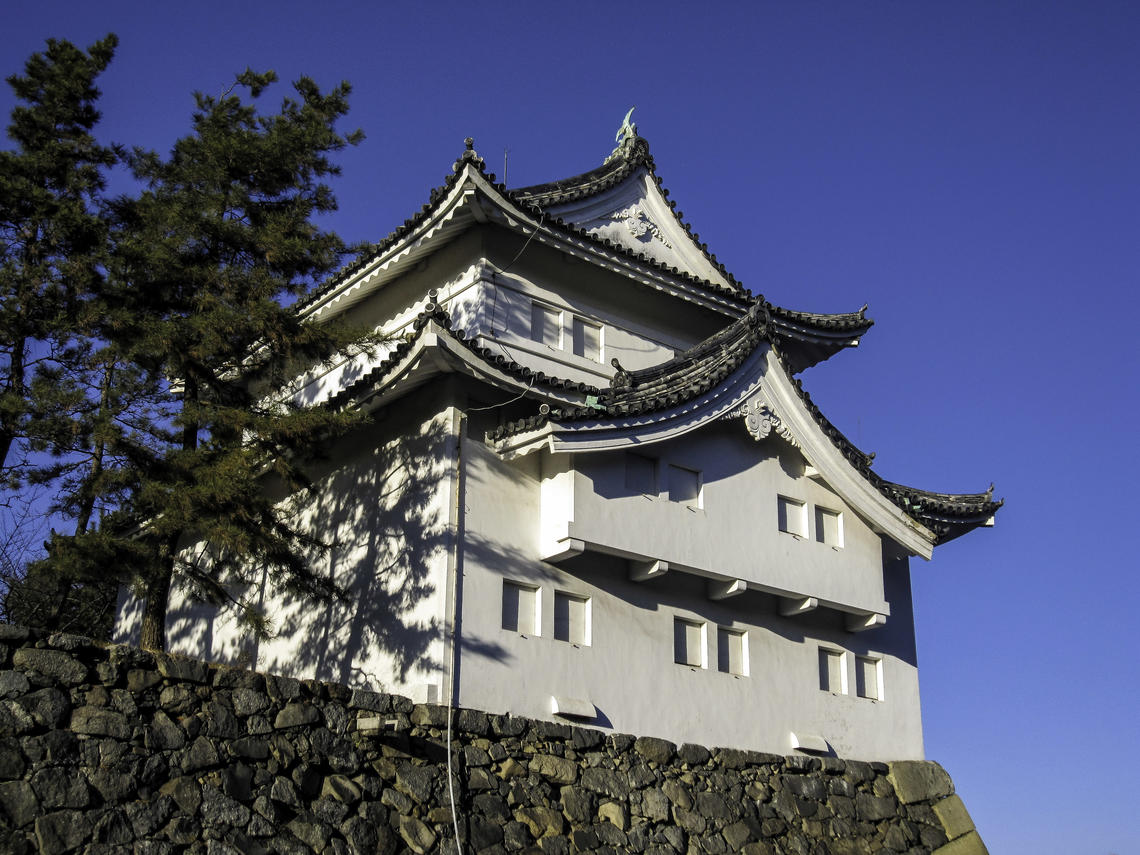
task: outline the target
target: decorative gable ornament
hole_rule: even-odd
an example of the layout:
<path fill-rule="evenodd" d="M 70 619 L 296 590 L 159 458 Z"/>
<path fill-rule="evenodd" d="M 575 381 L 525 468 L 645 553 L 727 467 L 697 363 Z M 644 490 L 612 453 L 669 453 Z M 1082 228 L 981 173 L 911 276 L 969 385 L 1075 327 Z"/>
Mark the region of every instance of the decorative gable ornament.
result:
<path fill-rule="evenodd" d="M 758 441 L 765 439 L 775 430 L 776 434 L 794 447 L 799 448 L 800 444 L 785 423 L 773 411 L 763 396 L 758 394 L 744 405 L 740 414 L 744 416 L 745 426 L 751 436 Z"/>
<path fill-rule="evenodd" d="M 658 240 L 667 248 L 672 248 L 672 244 L 667 240 L 662 231 L 649 217 L 638 204 L 634 204 L 615 212 L 612 217 L 615 222 L 623 222 L 632 236 L 636 238 L 643 238 L 647 233 Z"/>

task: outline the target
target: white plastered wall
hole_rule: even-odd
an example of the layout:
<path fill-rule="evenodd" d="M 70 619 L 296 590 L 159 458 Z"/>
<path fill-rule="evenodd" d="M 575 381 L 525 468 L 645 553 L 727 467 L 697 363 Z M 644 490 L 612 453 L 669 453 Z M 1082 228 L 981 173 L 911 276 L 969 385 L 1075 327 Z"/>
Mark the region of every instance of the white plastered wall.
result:
<path fill-rule="evenodd" d="M 264 672 L 333 681 L 350 686 L 401 693 L 419 701 L 443 699 L 448 560 L 454 549 L 452 518 L 455 440 L 449 411 L 430 415 L 430 402 L 422 395 L 405 402 L 403 414 L 364 429 L 345 442 L 310 496 L 304 497 L 299 518 L 333 547 L 313 559 L 319 573 L 329 573 L 350 592 L 347 603 L 320 604 L 288 594 L 267 581 L 254 599 L 270 620 L 272 637 L 256 641 L 232 613 L 193 601 L 179 585 L 172 592 L 166 626 L 169 651 L 250 667 Z M 131 640 L 141 614 L 136 602 L 127 596 L 122 604 L 116 632 L 122 640 Z"/>
<path fill-rule="evenodd" d="M 543 489 L 567 477 L 561 461 L 537 454 L 506 463 L 472 438 L 465 452 L 468 476 L 464 488 L 466 538 L 463 559 L 463 640 L 458 699 L 463 706 L 549 719 L 551 696 L 588 701 L 598 712 L 591 724 L 619 731 L 701 743 L 790 753 L 792 734 L 822 736 L 839 756 L 869 759 L 921 758 L 923 752 L 907 560 L 888 545 L 886 560 L 877 535 L 852 536 L 847 558 L 815 541 L 799 542 L 776 531 L 775 482 L 764 488 L 770 495 L 738 494 L 735 505 L 772 508 L 751 514 L 739 540 L 760 529 L 773 533 L 752 543 L 754 561 L 799 561 L 798 548 L 820 547 L 820 571 L 842 576 L 862 562 L 892 612 L 886 626 L 860 633 L 847 632 L 841 612 L 824 608 L 793 618 L 780 617 L 778 597 L 753 591 L 719 601 L 709 599 L 706 578 L 674 571 L 646 582 L 630 582 L 627 560 L 591 551 L 557 565 L 540 561 Z M 503 580 L 538 588 L 542 614 L 539 633 L 525 635 L 502 628 Z M 576 645 L 553 638 L 555 592 L 561 591 L 590 598 L 591 636 L 589 645 Z M 693 540 L 693 548 L 736 550 L 741 544 L 696 540 L 684 523 L 632 519 L 615 504 L 610 517 L 615 528 L 634 528 L 654 542 Z M 674 663 L 674 620 L 679 617 L 706 624 L 706 669 Z M 746 632 L 748 675 L 735 675 L 718 671 L 717 626 Z M 819 647 L 842 651 L 847 672 L 847 694 L 820 688 Z M 881 660 L 881 699 L 856 697 L 855 656 Z M 785 474 L 810 502 L 816 495 L 811 479 Z M 728 516 L 739 509 L 711 500 L 703 513 Z M 825 490 L 829 507 L 837 508 L 834 496 Z"/>

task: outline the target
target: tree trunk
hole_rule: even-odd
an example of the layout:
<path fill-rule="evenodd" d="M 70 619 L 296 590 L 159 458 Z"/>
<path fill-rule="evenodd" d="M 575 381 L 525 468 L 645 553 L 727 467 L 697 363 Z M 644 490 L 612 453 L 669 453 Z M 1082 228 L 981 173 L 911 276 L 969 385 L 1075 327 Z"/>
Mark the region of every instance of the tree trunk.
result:
<path fill-rule="evenodd" d="M 27 394 L 25 378 L 26 337 L 21 337 L 12 343 L 7 383 L 3 394 L 21 398 L 21 411 L 26 412 L 27 406 L 26 398 Z M 5 466 L 9 452 L 17 434 L 18 422 L 11 423 L 6 419 L 0 425 L 0 469 Z"/>
<path fill-rule="evenodd" d="M 173 567 L 173 552 L 168 557 L 164 557 L 163 565 L 155 576 L 148 580 L 146 597 L 141 629 L 140 645 L 144 650 L 159 651 L 166 651 L 165 627 Z"/>
<path fill-rule="evenodd" d="M 148 579 L 147 595 L 142 622 L 140 645 L 143 649 L 162 651 L 166 649 L 165 627 L 169 595 L 177 551 L 182 539 L 182 532 L 173 532 L 169 537 L 160 555 L 160 565 L 156 575 Z M 183 451 L 194 451 L 198 444 L 198 422 L 191 421 L 183 426 L 182 445 Z M 184 379 L 183 402 L 197 400 L 197 384 L 193 377 Z"/>
<path fill-rule="evenodd" d="M 93 514 L 100 487 L 99 481 L 103 471 L 103 462 L 106 450 L 106 441 L 100 437 L 95 444 L 88 474 L 83 480 L 79 488 L 79 499 L 77 517 L 74 534 L 78 537 L 87 531 Z M 49 607 L 47 626 L 54 629 L 60 629 L 59 624 L 72 590 L 73 583 L 77 581 L 91 581 L 69 578 L 61 574 L 55 582 L 55 596 Z M 105 414 L 109 406 L 110 388 L 112 383 L 114 370 L 113 366 L 105 366 L 100 392 L 99 415 Z"/>

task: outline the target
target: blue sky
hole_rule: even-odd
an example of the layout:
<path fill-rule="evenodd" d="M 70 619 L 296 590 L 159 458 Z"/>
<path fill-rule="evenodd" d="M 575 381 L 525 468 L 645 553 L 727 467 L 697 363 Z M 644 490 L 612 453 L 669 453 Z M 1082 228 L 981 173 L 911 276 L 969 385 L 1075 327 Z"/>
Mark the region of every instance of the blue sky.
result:
<path fill-rule="evenodd" d="M 601 163 L 629 106 L 684 217 L 741 282 L 780 305 L 808 311 L 846 311 L 868 303 L 876 324 L 860 347 L 804 374 L 805 386 L 827 415 L 863 449 L 877 452 L 876 469 L 887 479 L 941 491 L 982 491 L 992 480 L 1007 502 L 995 527 L 939 548 L 932 562 L 913 565 L 927 754 L 948 768 L 992 853 L 1140 852 L 1131 759 L 1139 755 L 1136 528 L 1136 442 L 1140 257 L 1140 6 L 1129 2 L 774 2 L 691 4 L 390 3 L 67 3 L 9 4 L 0 33 L 0 68 L 10 75 L 51 35 L 87 44 L 111 30 L 123 39 L 116 60 L 103 79 L 104 138 L 163 150 L 187 129 L 193 89 L 219 94 L 245 66 L 355 85 L 350 125 L 362 127 L 368 140 L 345 156 L 334 227 L 351 240 L 379 240 L 426 201 L 470 136 L 499 178 L 507 149 L 509 185 L 536 183 L 583 171 Z"/>

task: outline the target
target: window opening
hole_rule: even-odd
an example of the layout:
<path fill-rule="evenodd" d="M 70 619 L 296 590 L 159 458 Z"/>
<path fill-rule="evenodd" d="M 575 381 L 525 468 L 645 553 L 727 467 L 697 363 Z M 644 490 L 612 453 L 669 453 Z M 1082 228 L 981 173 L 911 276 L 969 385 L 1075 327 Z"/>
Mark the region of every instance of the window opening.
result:
<path fill-rule="evenodd" d="M 701 507 L 701 475 L 698 471 L 670 464 L 668 468 L 668 478 L 669 500 L 682 503 L 695 507 Z"/>
<path fill-rule="evenodd" d="M 806 537 L 807 524 L 805 507 L 804 503 L 784 496 L 778 496 L 778 520 L 779 530 L 801 537 Z"/>
<path fill-rule="evenodd" d="M 743 631 L 734 630 L 724 627 L 718 627 L 718 667 L 721 672 L 742 676 L 748 676 L 747 634 Z"/>
<path fill-rule="evenodd" d="M 837 694 L 847 694 L 847 682 L 845 662 L 845 654 L 840 651 L 824 648 L 819 648 L 819 682 L 821 690 Z"/>
<path fill-rule="evenodd" d="M 877 658 L 857 656 L 856 661 L 856 693 L 859 697 L 877 700 L 881 698 L 881 660 Z"/>
<path fill-rule="evenodd" d="M 589 598 L 564 592 L 556 591 L 554 595 L 554 638 L 558 640 L 580 645 L 590 645 L 590 602 Z"/>
<path fill-rule="evenodd" d="M 601 349 L 601 327 L 576 316 L 573 321 L 573 351 L 575 355 L 589 359 L 596 362 L 602 362 Z"/>
<path fill-rule="evenodd" d="M 532 306 L 532 316 L 531 339 L 555 349 L 561 349 L 561 312 L 542 304 L 535 302 Z"/>
<path fill-rule="evenodd" d="M 504 580 L 502 612 L 502 629 L 525 635 L 540 635 L 540 598 L 538 588 Z"/>
<path fill-rule="evenodd" d="M 694 667 L 707 668 L 707 662 L 705 649 L 706 632 L 705 623 L 678 618 L 674 619 L 674 643 L 675 663 Z"/>
<path fill-rule="evenodd" d="M 837 547 L 843 547 L 843 538 L 842 515 L 838 512 L 816 506 L 815 511 L 815 518 L 816 528 L 815 535 L 818 542 Z"/>
<path fill-rule="evenodd" d="M 657 480 L 657 460 L 631 452 L 627 452 L 625 458 L 625 481 L 626 489 L 632 494 L 642 494 L 654 496 L 658 495 Z"/>

